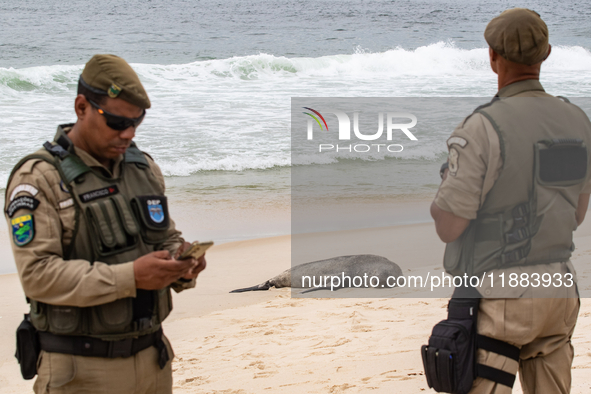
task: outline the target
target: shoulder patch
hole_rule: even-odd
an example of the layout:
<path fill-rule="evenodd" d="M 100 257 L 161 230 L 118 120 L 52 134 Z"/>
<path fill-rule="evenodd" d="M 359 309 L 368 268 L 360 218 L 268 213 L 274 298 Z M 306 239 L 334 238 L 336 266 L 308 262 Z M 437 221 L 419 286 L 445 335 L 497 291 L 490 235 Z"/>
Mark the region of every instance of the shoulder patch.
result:
<path fill-rule="evenodd" d="M 11 220 L 12 229 L 13 241 L 17 246 L 21 247 L 29 243 L 33 240 L 35 232 L 34 229 L 34 220 L 32 214 L 28 214 L 17 217 Z"/>
<path fill-rule="evenodd" d="M 66 186 L 65 185 L 63 181 L 64 180 L 60 180 L 60 190 L 65 193 L 69 194 L 70 193 Z"/>
<path fill-rule="evenodd" d="M 10 196 L 10 201 L 13 201 L 17 194 L 21 192 L 25 192 L 30 194 L 31 196 L 35 197 L 38 193 L 38 189 L 33 186 L 34 185 L 26 184 L 20 184 L 15 187 L 12 192 Z"/>
<path fill-rule="evenodd" d="M 59 208 L 61 209 L 65 209 L 70 207 L 74 205 L 74 200 L 73 198 L 69 198 L 69 199 L 59 202 Z"/>
<path fill-rule="evenodd" d="M 459 167 L 459 153 L 455 148 L 451 148 L 449 151 L 448 161 L 449 163 L 449 174 L 455 177 L 457 174 Z"/>
<path fill-rule="evenodd" d="M 6 211 L 7 214 L 11 219 L 17 211 L 21 209 L 26 209 L 32 211 L 36 210 L 40 203 L 40 201 L 33 197 L 27 196 L 20 196 L 12 201 L 9 205 Z"/>
<path fill-rule="evenodd" d="M 454 144 L 458 145 L 463 148 L 468 144 L 468 141 L 465 139 L 461 137 L 451 137 L 447 140 L 447 144 L 448 148 L 451 147 L 452 144 Z"/>

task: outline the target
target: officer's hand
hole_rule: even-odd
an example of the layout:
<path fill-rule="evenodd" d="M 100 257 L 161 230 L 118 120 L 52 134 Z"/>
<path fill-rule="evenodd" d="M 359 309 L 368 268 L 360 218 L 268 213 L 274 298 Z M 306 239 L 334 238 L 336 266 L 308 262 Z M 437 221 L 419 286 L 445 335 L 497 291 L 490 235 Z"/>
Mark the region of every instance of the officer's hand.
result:
<path fill-rule="evenodd" d="M 206 261 L 204 256 L 202 256 L 198 259 L 191 258 L 186 260 L 192 262 L 192 267 L 186 274 L 181 277 L 187 280 L 191 280 L 197 277 L 200 272 L 206 268 Z M 175 254 L 175 259 L 177 259 L 185 250 L 191 246 L 191 243 L 186 242 L 180 246 Z"/>
<path fill-rule="evenodd" d="M 205 256 L 201 256 L 199 259 L 195 260 L 193 258 L 193 261 L 197 261 L 197 264 L 186 274 L 182 277 L 184 279 L 191 280 L 197 277 L 199 273 L 205 269 L 206 267 L 206 263 Z"/>
<path fill-rule="evenodd" d="M 172 259 L 168 251 L 156 251 L 143 256 L 134 261 L 134 272 L 137 289 L 156 290 L 166 287 L 188 273 L 194 266 L 191 260 L 176 260 Z"/>

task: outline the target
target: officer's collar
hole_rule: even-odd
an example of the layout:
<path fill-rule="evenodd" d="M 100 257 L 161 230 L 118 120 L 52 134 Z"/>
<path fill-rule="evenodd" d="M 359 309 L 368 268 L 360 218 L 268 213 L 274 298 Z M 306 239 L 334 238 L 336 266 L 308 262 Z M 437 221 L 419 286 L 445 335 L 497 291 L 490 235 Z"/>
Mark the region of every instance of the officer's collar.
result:
<path fill-rule="evenodd" d="M 509 97 L 514 96 L 520 93 L 528 91 L 545 91 L 538 79 L 528 79 L 526 80 L 519 81 L 508 85 L 499 90 L 495 97 Z"/>
<path fill-rule="evenodd" d="M 87 152 L 82 149 L 75 147 L 70 139 L 67 135 L 72 129 L 75 123 L 70 123 L 68 124 L 63 124 L 58 126 L 54 139 L 54 141 L 60 145 L 65 149 L 81 158 L 84 163 L 90 167 L 97 168 L 105 172 L 107 176 L 115 178 L 120 176 L 120 165 L 123 160 L 124 156 L 120 155 L 110 163 L 111 165 L 109 169 L 100 163 L 92 156 Z"/>
<path fill-rule="evenodd" d="M 65 149 L 72 152 L 72 148 L 73 144 L 67 135 L 68 132 L 70 132 L 74 125 L 72 122 L 68 124 L 62 124 L 57 127 L 56 133 L 54 137 L 54 141 L 60 145 Z"/>

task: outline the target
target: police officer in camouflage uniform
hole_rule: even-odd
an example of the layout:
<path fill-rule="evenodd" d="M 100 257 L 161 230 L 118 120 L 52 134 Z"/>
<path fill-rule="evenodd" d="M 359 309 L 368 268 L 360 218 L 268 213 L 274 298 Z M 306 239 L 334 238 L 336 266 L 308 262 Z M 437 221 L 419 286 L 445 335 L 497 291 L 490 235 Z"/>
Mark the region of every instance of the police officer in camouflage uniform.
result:
<path fill-rule="evenodd" d="M 137 75 L 123 59 L 113 55 L 96 55 L 86 65 L 81 75 L 74 107 L 77 117 L 76 123 L 60 125 L 53 142 L 48 142 L 39 151 L 22 159 L 14 168 L 7 185 L 5 213 L 12 232 L 12 245 L 19 276 L 30 307 L 30 321 L 38 331 L 41 351 L 38 360 L 38 375 L 34 387 L 35 393 L 170 393 L 172 389 L 171 360 L 173 356 L 171 347 L 163 333 L 161 324 L 172 308 L 170 289 L 178 291 L 195 286 L 195 278 L 205 267 L 205 258 L 180 260 L 175 259 L 189 244 L 185 242 L 169 216 L 163 175 L 150 156 L 139 150 L 132 140 L 150 105 L 149 99 Z"/>
<path fill-rule="evenodd" d="M 550 53 L 547 27 L 538 14 L 530 10 L 518 8 L 504 12 L 490 22 L 485 31 L 492 70 L 498 75 L 498 92 L 491 102 L 478 108 L 459 125 L 447 142 L 449 151 L 448 168 L 444 170 L 442 183 L 431 208 L 438 235 L 447 245 L 443 265 L 451 275 L 486 275 L 485 285 L 479 290 L 483 298 L 480 302 L 477 325 L 477 333 L 514 345 L 520 349 L 518 360 L 479 348 L 477 355 L 478 363 L 515 375 L 518 369 L 524 393 L 570 393 L 573 352 L 571 340 L 579 309 L 579 301 L 576 285 L 568 287 L 569 279 L 576 282 L 575 271 L 569 259 L 573 250 L 572 233 L 583 221 L 587 210 L 591 188 L 591 163 L 587 150 L 591 143 L 591 124 L 583 111 L 566 100 L 547 94 L 538 80 L 541 65 Z M 512 387 L 478 376 L 470 393 L 510 393 Z M 510 273 L 529 280 L 516 286 L 508 286 Z M 553 277 L 551 286 L 540 285 L 540 278 Z M 496 278 L 492 287 L 487 279 L 491 273 Z M 499 279 L 501 274 L 505 275 L 504 287 Z"/>

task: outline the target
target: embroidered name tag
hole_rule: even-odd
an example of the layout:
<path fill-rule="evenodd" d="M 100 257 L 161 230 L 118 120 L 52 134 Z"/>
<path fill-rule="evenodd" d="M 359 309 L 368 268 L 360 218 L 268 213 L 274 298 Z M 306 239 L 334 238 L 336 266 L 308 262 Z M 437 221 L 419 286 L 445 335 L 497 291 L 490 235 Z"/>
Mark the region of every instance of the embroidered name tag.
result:
<path fill-rule="evenodd" d="M 22 196 L 13 200 L 9 205 L 6 211 L 7 214 L 11 219 L 19 209 L 27 209 L 33 211 L 40 205 L 40 201 L 33 197 L 26 196 Z"/>
<path fill-rule="evenodd" d="M 118 189 L 116 185 L 113 185 L 108 187 L 91 191 L 86 193 L 80 194 L 79 197 L 82 202 L 89 202 L 101 198 L 113 195 L 119 193 Z"/>
<path fill-rule="evenodd" d="M 74 201 L 73 198 L 69 198 L 69 199 L 59 202 L 59 208 L 61 209 L 65 209 L 74 205 Z"/>

